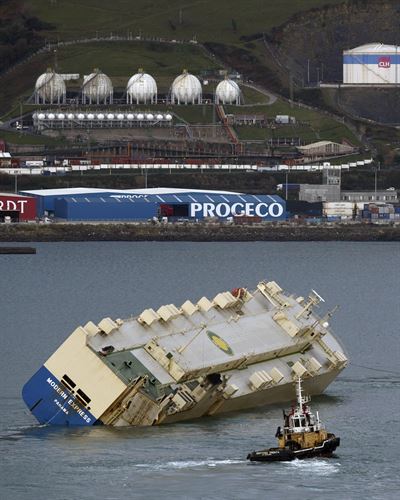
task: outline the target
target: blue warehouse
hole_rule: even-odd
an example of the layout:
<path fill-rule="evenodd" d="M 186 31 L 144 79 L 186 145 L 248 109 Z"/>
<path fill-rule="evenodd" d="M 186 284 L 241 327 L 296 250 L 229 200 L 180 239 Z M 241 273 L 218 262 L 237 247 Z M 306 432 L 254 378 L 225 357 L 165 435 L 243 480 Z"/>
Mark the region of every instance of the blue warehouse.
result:
<path fill-rule="evenodd" d="M 229 192 L 225 191 L 195 190 L 171 188 L 160 188 L 121 190 L 109 190 L 78 188 L 71 189 L 27 191 L 23 193 L 38 197 L 38 204 L 43 213 L 52 214 L 55 218 L 70 221 L 145 221 L 155 218 L 166 217 L 170 220 L 184 219 L 191 220 L 200 220 L 212 218 L 222 220 L 239 217 L 253 218 L 260 221 L 279 221 L 286 220 L 286 205 L 284 200 L 278 196 L 272 195 L 255 195 Z"/>

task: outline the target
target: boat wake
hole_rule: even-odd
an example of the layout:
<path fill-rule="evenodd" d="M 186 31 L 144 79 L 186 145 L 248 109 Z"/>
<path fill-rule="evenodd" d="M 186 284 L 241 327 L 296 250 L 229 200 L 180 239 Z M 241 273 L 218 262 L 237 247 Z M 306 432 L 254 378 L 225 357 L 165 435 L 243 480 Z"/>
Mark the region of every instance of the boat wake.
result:
<path fill-rule="evenodd" d="M 211 459 L 199 460 L 177 461 L 172 461 L 164 463 L 154 464 L 135 464 L 135 467 L 140 468 L 145 468 L 149 470 L 167 470 L 188 469 L 200 467 L 207 467 L 211 468 L 216 467 L 227 465 L 242 464 L 247 462 L 245 460 L 233 459 L 228 459 L 220 460 L 209 458 Z"/>
<path fill-rule="evenodd" d="M 314 475 L 325 476 L 329 476 L 338 473 L 340 469 L 340 465 L 338 462 L 334 462 L 330 459 L 314 458 L 315 459 L 303 460 L 294 460 L 290 462 L 283 462 L 286 467 L 300 471 L 304 474 L 311 473 Z"/>

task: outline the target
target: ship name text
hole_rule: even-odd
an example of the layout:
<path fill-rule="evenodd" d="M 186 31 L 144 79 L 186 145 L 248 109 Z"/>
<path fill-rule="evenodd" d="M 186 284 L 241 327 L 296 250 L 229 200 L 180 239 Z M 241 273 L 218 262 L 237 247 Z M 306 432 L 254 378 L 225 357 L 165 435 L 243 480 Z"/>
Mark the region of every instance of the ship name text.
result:
<path fill-rule="evenodd" d="M 59 386 L 55 381 L 48 377 L 47 382 L 59 395 L 64 401 L 64 405 L 67 404 L 84 420 L 88 423 L 91 423 L 91 418 L 80 408 L 78 404 L 76 404 L 72 398 L 69 398 L 67 402 L 68 395 Z M 55 400 L 54 400 L 56 404 L 61 407 L 62 406 L 56 398 Z M 67 413 L 69 412 L 64 412 Z"/>

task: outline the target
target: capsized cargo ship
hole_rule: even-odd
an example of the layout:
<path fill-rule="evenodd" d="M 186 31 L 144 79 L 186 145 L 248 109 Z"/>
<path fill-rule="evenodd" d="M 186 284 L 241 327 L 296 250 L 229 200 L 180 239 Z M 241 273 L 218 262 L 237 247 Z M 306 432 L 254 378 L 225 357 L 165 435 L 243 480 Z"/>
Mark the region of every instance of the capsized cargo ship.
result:
<path fill-rule="evenodd" d="M 275 281 L 262 281 L 252 293 L 243 287 L 219 293 L 211 300 L 203 296 L 196 304 L 188 300 L 178 308 L 172 304 L 161 306 L 158 310 L 146 309 L 140 315 L 125 320 L 105 318 L 97 324 L 90 322 L 76 329 L 23 387 L 23 399 L 31 412 L 41 424 L 58 425 L 78 425 L 143 426 L 169 423 L 290 400 L 295 394 L 295 380 L 302 377 L 306 391 L 312 395 L 322 393 L 347 364 L 348 360 L 339 342 L 332 333 L 328 321 L 334 310 L 321 317 L 314 312 L 323 299 L 314 289 L 307 298 L 287 294 Z"/>

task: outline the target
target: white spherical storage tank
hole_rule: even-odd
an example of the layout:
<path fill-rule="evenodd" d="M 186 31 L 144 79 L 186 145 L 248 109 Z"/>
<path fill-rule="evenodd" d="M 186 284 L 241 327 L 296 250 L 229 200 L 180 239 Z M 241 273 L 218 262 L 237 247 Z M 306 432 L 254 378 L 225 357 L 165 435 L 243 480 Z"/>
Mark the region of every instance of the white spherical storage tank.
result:
<path fill-rule="evenodd" d="M 400 83 L 400 47 L 392 45 L 386 45 L 379 43 L 369 43 L 343 52 L 343 84 L 364 84 L 377 85 L 396 84 Z"/>
<path fill-rule="evenodd" d="M 177 77 L 172 84 L 171 89 L 171 102 L 179 104 L 190 104 L 201 103 L 202 95 L 202 88 L 200 82 L 198 78 L 184 70 L 182 74 Z"/>
<path fill-rule="evenodd" d="M 127 86 L 127 104 L 151 103 L 152 104 L 157 102 L 157 85 L 155 80 L 150 74 L 144 73 L 142 69 L 139 69 L 137 74 L 133 75 L 129 80 Z"/>
<path fill-rule="evenodd" d="M 113 88 L 112 83 L 109 77 L 103 73 L 99 69 L 95 69 L 94 72 L 89 75 L 84 77 L 82 88 L 82 102 L 92 104 L 103 104 L 112 103 L 113 99 Z"/>
<path fill-rule="evenodd" d="M 62 77 L 51 69 L 48 69 L 47 72 L 40 75 L 35 84 L 35 104 L 46 103 L 58 103 L 56 104 L 64 103 L 66 98 L 66 88 L 65 83 Z"/>
<path fill-rule="evenodd" d="M 237 83 L 227 78 L 221 82 L 216 86 L 215 101 L 216 103 L 229 104 L 233 104 L 240 105 L 240 89 Z"/>

